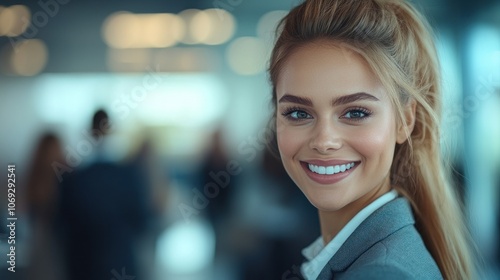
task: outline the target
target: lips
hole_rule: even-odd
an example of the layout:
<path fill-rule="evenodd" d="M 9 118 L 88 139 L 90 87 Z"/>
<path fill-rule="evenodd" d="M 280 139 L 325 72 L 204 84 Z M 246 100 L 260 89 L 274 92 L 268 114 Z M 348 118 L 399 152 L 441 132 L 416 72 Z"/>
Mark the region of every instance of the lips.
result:
<path fill-rule="evenodd" d="M 326 161 L 315 160 L 311 160 L 306 162 L 301 162 L 301 165 L 310 179 L 320 184 L 334 184 L 342 180 L 347 177 L 359 166 L 359 162 L 355 161 L 334 160 Z"/>

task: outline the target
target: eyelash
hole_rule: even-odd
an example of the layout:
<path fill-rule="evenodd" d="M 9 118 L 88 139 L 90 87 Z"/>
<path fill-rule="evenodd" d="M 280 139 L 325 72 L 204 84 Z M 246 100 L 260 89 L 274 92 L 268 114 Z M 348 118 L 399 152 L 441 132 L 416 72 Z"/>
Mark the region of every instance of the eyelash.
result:
<path fill-rule="evenodd" d="M 353 107 L 355 108 L 350 108 L 345 111 L 340 118 L 345 119 L 349 119 L 347 120 L 352 121 L 359 122 L 371 116 L 373 112 L 365 108 L 359 107 Z M 301 121 L 305 119 L 309 119 L 311 116 L 307 111 L 299 107 L 289 107 L 284 110 L 281 114 L 282 116 L 291 121 L 297 122 Z M 297 111 L 306 113 L 309 117 L 305 118 L 292 118 L 290 115 L 295 112 L 297 112 Z M 365 115 L 364 116 L 355 118 L 350 117 L 350 118 L 345 117 L 348 113 L 352 113 L 353 112 L 360 112 Z"/>
<path fill-rule="evenodd" d="M 360 122 L 361 121 L 365 119 L 370 117 L 372 115 L 372 111 L 369 110 L 365 108 L 360 107 L 356 107 L 354 108 L 350 108 L 346 111 L 343 114 L 341 118 L 348 119 L 352 121 Z M 364 116 L 363 117 L 353 118 L 352 117 L 350 118 L 345 117 L 345 115 L 353 112 L 360 112 L 364 114 Z"/>
<path fill-rule="evenodd" d="M 306 112 L 306 111 L 301 108 L 297 107 L 288 107 L 290 108 L 286 108 L 282 113 L 282 116 L 286 118 L 288 120 L 297 122 L 302 120 L 304 119 L 292 118 L 291 115 L 292 113 L 297 112 L 303 112 L 310 116 L 310 114 Z"/>

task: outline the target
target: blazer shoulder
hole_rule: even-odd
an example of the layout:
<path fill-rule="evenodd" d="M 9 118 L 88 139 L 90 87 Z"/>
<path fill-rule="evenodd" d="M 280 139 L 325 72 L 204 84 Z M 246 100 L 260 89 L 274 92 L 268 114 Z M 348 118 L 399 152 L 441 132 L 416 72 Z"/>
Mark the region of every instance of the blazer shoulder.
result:
<path fill-rule="evenodd" d="M 402 268 L 395 265 L 385 264 L 386 265 L 378 264 L 369 264 L 352 269 L 348 270 L 337 278 L 336 276 L 335 279 L 344 280 L 355 280 L 359 279 L 376 280 L 406 280 L 415 279 L 415 277 Z"/>
<path fill-rule="evenodd" d="M 367 273 L 363 274 L 370 279 L 379 275 L 391 276 L 402 274 L 406 275 L 406 278 L 402 276 L 395 279 L 442 279 L 438 266 L 427 249 L 419 234 L 413 225 L 408 225 L 382 240 L 374 245 L 357 258 L 356 261 L 344 272 L 356 271 L 356 273 Z"/>
<path fill-rule="evenodd" d="M 415 277 L 400 267 L 393 265 L 388 265 L 370 264 L 372 265 L 367 265 L 354 269 L 347 271 L 337 278 L 334 279 L 345 280 L 365 279 L 368 280 L 406 280 L 415 279 Z"/>
<path fill-rule="evenodd" d="M 411 206 L 405 198 L 400 197 L 384 205 L 367 218 L 351 235 L 332 258 L 323 270 L 318 279 L 329 279 L 333 276 L 337 279 L 416 279 L 442 279 L 438 266 L 427 249 L 418 231 L 415 227 Z"/>

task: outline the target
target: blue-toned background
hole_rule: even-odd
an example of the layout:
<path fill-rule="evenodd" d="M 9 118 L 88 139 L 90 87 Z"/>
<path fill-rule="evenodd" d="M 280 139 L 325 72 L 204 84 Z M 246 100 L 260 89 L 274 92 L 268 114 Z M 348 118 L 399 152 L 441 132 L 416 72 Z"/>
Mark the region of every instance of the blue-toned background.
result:
<path fill-rule="evenodd" d="M 241 0 L 144 1 L 50 0 L 30 1 L 2 0 L 0 4 L 0 171 L 0 279 L 69 279 L 70 263 L 82 264 L 84 271 L 96 269 L 108 260 L 122 258 L 129 266 L 105 268 L 101 279 L 282 279 L 295 279 L 302 260 L 300 250 L 320 235 L 316 212 L 285 174 L 279 162 L 266 152 L 265 145 L 271 133 L 265 128 L 270 115 L 270 86 L 266 72 L 267 62 L 273 43 L 276 24 L 298 0 L 261 1 Z M 485 264 L 483 279 L 499 279 L 500 245 L 499 237 L 500 161 L 500 1 L 415 0 L 435 30 L 443 77 L 444 98 L 442 139 L 445 157 L 454 168 L 453 174 L 463 199 L 473 235 Z M 65 180 L 96 161 L 103 149 L 109 161 L 121 163 L 112 175 L 95 175 L 95 180 L 119 182 L 116 189 L 94 186 L 79 192 L 65 191 L 80 187 Z M 16 164 L 16 273 L 9 272 L 8 217 L 7 164 Z M 91 117 L 99 109 L 107 110 L 112 131 L 105 141 L 92 140 Z M 38 164 L 36 153 L 41 137 L 50 131 L 60 140 L 55 149 L 43 148 L 42 157 L 47 162 Z M 70 232 L 80 233 L 82 252 L 99 244 L 90 264 L 84 260 L 93 255 L 68 251 Z M 79 220 L 70 215 L 67 209 L 78 212 Z M 119 238 L 127 246 L 113 247 Z"/>

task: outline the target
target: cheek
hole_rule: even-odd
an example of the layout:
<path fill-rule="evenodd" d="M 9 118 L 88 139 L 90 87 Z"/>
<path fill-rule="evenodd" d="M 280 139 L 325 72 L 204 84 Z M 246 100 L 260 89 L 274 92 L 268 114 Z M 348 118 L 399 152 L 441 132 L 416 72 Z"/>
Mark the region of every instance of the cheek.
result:
<path fill-rule="evenodd" d="M 392 160 L 393 153 L 396 141 L 395 126 L 390 120 L 377 123 L 363 129 L 358 132 L 355 137 L 351 138 L 352 146 L 361 154 L 366 158 L 379 158 L 382 160 Z M 383 163 L 381 162 L 377 164 Z"/>
<path fill-rule="evenodd" d="M 283 159 L 287 158 L 291 158 L 296 151 L 297 149 L 297 143 L 295 143 L 294 139 L 291 133 L 281 132 L 283 133 L 278 133 L 277 138 L 278 147 L 280 154 Z"/>
<path fill-rule="evenodd" d="M 301 135 L 298 131 L 284 125 L 280 125 L 280 121 L 278 121 L 277 126 L 277 138 L 278 148 L 281 155 L 282 159 L 287 159 L 291 158 L 299 151 L 302 146 L 304 141 L 301 136 Z"/>

